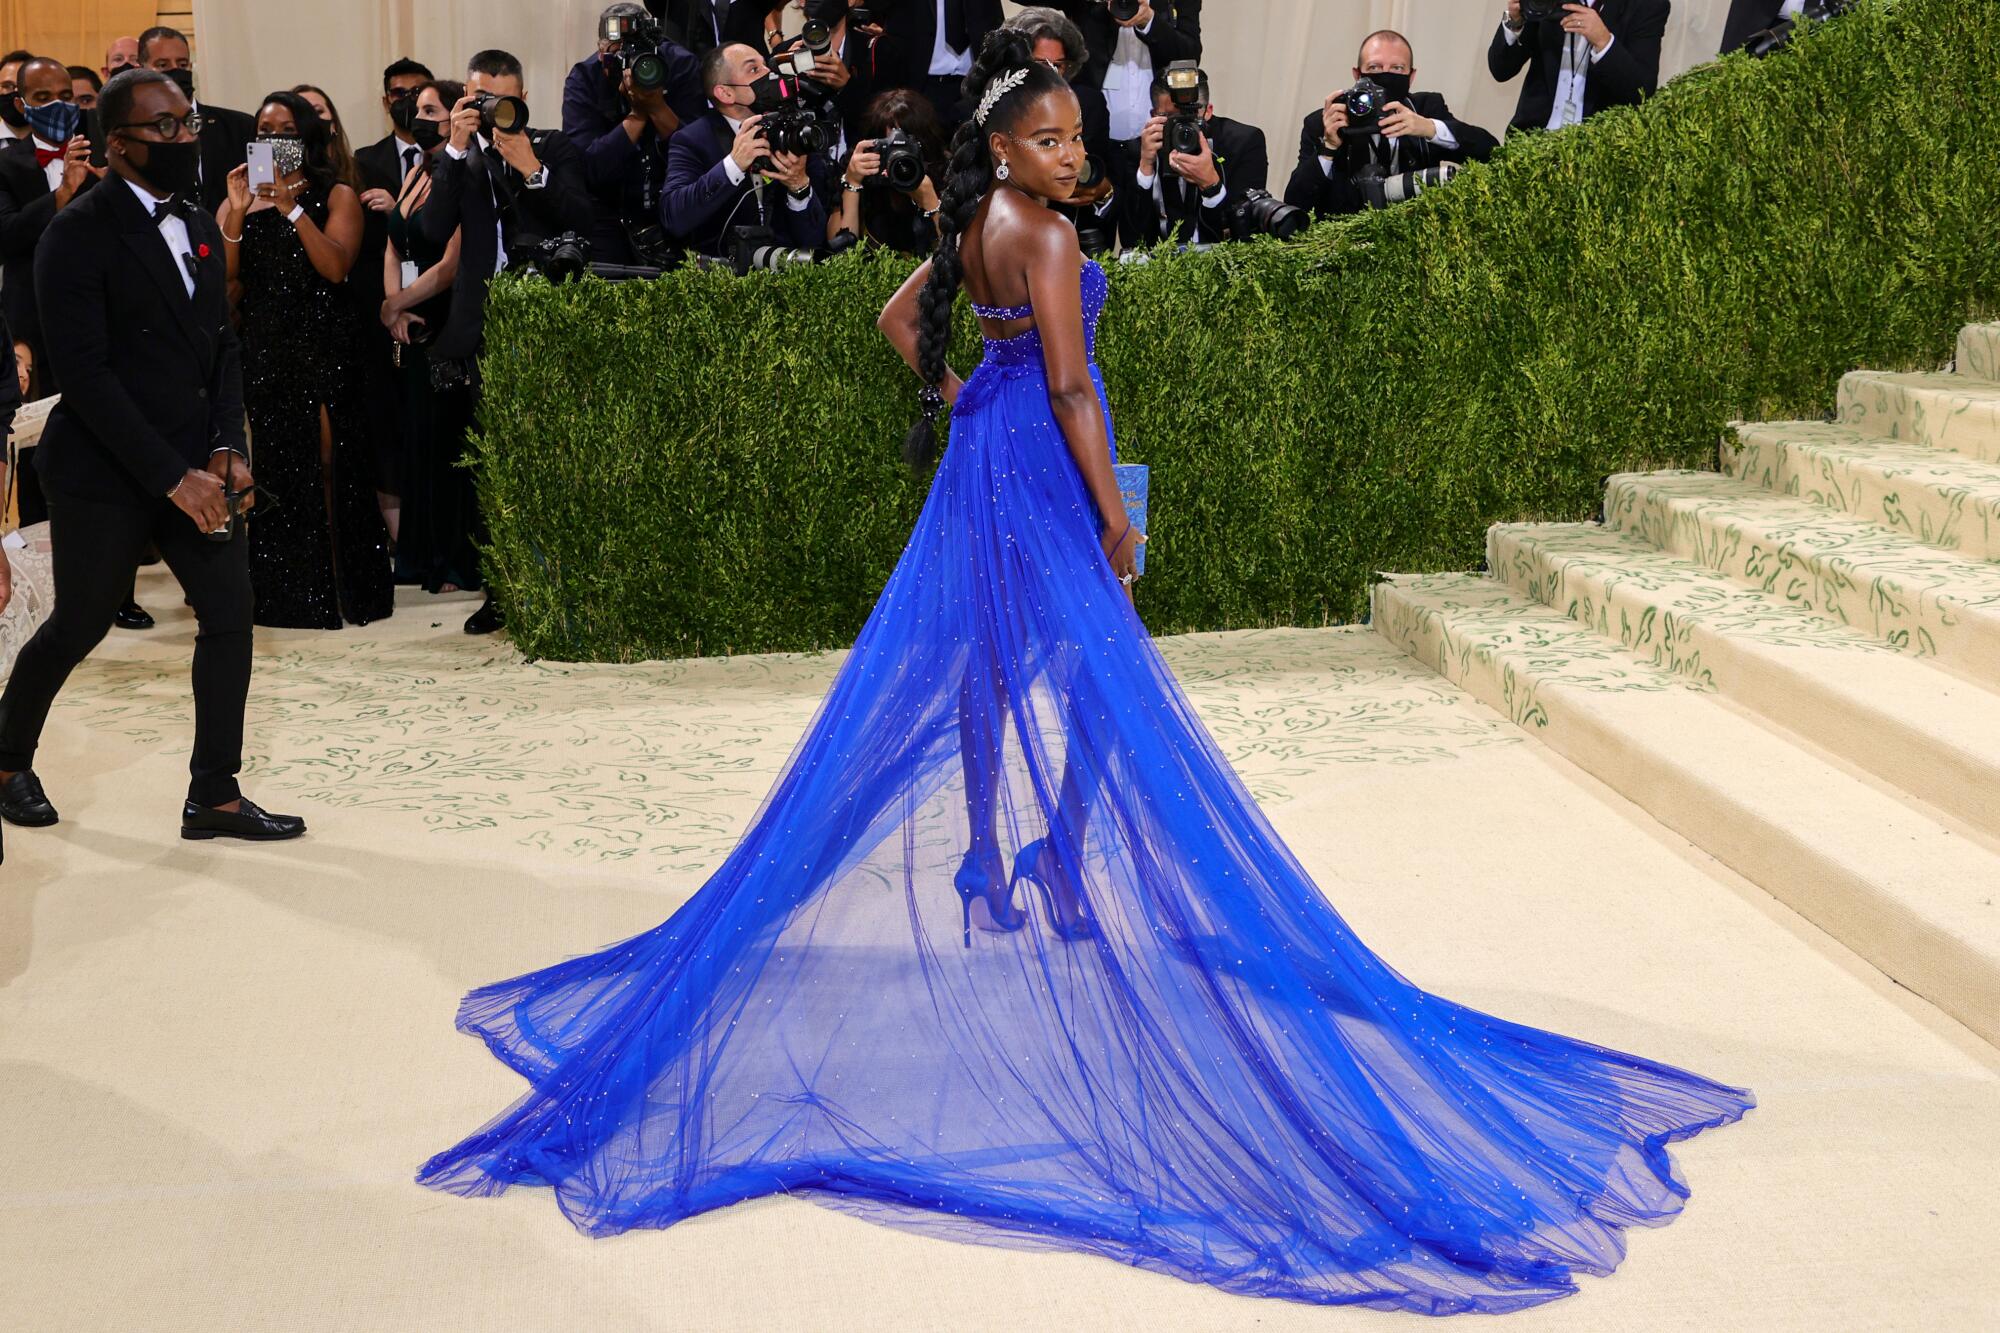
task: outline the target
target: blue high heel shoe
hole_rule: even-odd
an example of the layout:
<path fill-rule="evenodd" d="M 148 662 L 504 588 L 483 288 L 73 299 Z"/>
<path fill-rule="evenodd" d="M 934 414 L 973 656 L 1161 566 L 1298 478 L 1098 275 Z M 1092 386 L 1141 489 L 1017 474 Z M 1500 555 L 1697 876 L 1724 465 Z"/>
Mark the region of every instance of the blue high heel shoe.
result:
<path fill-rule="evenodd" d="M 996 933 L 1007 933 L 1020 930 L 1027 923 L 1027 912 L 1012 905 L 1012 883 L 1005 896 L 997 905 L 993 897 L 995 878 L 988 873 L 977 850 L 967 853 L 955 878 L 955 887 L 962 901 L 963 945 L 969 949 L 974 901 L 984 903 L 987 920 L 980 922 L 980 929 Z"/>
<path fill-rule="evenodd" d="M 1024 878 L 1034 884 L 1041 894 L 1051 931 L 1059 938 L 1066 941 L 1079 941 L 1097 937 L 1099 933 L 1094 920 L 1082 913 L 1082 905 L 1079 899 L 1074 910 L 1079 914 L 1068 918 L 1058 909 L 1053 888 L 1041 872 L 1041 858 L 1050 850 L 1047 838 L 1041 838 L 1021 848 L 1016 857 L 1010 891 Z"/>

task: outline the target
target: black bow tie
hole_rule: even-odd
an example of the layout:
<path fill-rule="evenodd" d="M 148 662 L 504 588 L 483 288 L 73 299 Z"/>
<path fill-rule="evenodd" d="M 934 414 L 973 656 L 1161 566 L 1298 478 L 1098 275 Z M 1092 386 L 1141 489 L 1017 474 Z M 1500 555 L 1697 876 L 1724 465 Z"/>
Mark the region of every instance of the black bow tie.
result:
<path fill-rule="evenodd" d="M 184 212 L 184 205 L 179 195 L 170 195 L 169 197 L 154 204 L 151 211 L 153 219 L 157 225 L 172 217 L 182 216 Z"/>

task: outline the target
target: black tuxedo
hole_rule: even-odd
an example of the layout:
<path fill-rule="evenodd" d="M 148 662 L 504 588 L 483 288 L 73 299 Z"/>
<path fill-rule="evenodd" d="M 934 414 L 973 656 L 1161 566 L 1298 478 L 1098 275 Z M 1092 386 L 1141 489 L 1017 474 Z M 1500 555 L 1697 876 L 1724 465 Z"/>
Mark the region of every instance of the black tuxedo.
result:
<path fill-rule="evenodd" d="M 1600 0 L 1598 8 L 1614 40 L 1602 59 L 1584 64 L 1586 75 L 1584 113 L 1586 118 L 1608 107 L 1635 104 L 1657 89 L 1662 45 L 1671 7 L 1670 0 Z M 1501 83 L 1510 80 L 1525 67 L 1528 71 L 1511 124 L 1514 128 L 1537 129 L 1546 127 L 1554 108 L 1557 85 L 1567 50 L 1566 35 L 1556 22 L 1530 22 L 1510 45 L 1503 25 L 1497 26 L 1488 51 L 1489 71 Z"/>
<path fill-rule="evenodd" d="M 1208 120 L 1205 131 L 1214 152 L 1222 188 L 1218 204 L 1206 207 L 1197 188 L 1166 169 L 1168 154 L 1163 150 L 1156 164 L 1159 198 L 1137 184 L 1138 159 L 1136 140 L 1118 144 L 1117 193 L 1121 234 L 1127 247 L 1151 245 L 1176 233 L 1181 242 L 1215 243 L 1235 236 L 1234 211 L 1248 191 L 1267 189 L 1269 164 L 1266 137 L 1261 129 L 1216 115 Z"/>
<path fill-rule="evenodd" d="M 971 107 L 964 105 L 958 79 L 934 79 L 929 72 L 938 29 L 937 0 L 880 0 L 871 6 L 873 16 L 885 32 L 874 50 L 875 86 L 879 90 L 906 88 L 924 92 L 934 104 L 948 133 L 970 114 Z M 976 57 L 984 38 L 1005 20 L 1000 0 L 961 0 L 965 7 L 967 52 Z"/>
<path fill-rule="evenodd" d="M 1771 27 L 1779 18 L 1784 0 L 1732 0 L 1719 51 L 1726 54 L 1743 48 L 1754 34 Z"/>
<path fill-rule="evenodd" d="M 827 212 L 816 192 L 804 209 L 789 208 L 785 187 L 767 181 L 760 200 L 752 193 L 757 177 L 749 174 L 740 184 L 731 184 L 725 166 L 737 133 L 734 124 L 714 110 L 678 131 L 669 144 L 666 186 L 660 194 L 661 223 L 677 244 L 704 255 L 723 256 L 730 252 L 730 231 L 737 227 L 761 225 L 770 228 L 777 240 L 788 246 L 818 249 L 826 244 Z"/>
<path fill-rule="evenodd" d="M 244 701 L 250 676 L 252 594 L 247 561 L 248 536 L 212 543 L 166 496 L 191 468 L 203 467 L 215 448 L 245 449 L 241 359 L 230 317 L 221 233 L 212 216 L 184 205 L 180 211 L 192 252 L 193 296 L 155 218 L 123 179 L 112 176 L 65 208 L 49 225 L 35 263 L 40 308 L 63 313 L 44 326 L 48 355 L 66 387 L 36 449 L 38 470 L 48 496 L 54 553 L 55 611 L 23 649 L 0 703 L 0 770 L 30 768 L 49 707 L 70 672 L 102 638 L 131 589 L 133 572 L 148 543 L 155 544 L 189 596 L 199 620 L 194 662 L 196 736 L 189 796 L 204 806 L 236 799 Z"/>
<path fill-rule="evenodd" d="M 406 175 L 405 152 L 422 153 L 414 144 L 405 144 L 392 133 L 378 141 L 355 151 L 354 156 L 361 179 L 361 190 L 382 189 L 393 195 L 399 194 Z"/>
<path fill-rule="evenodd" d="M 571 231 L 587 238 L 592 229 L 593 211 L 581 157 L 569 139 L 559 131 L 531 129 L 527 132 L 548 178 L 542 189 L 528 189 L 519 174 L 501 160 L 496 150 L 481 150 L 476 139 L 463 158 L 453 158 L 447 149 L 438 153 L 428 203 L 416 214 L 427 241 L 440 252 L 456 229 L 461 233 L 459 264 L 448 321 L 430 350 L 434 359 L 455 360 L 475 357 L 482 347 L 485 294 L 500 260 L 498 249 L 502 234 L 509 250 Z"/>
<path fill-rule="evenodd" d="M 33 278 L 34 258 L 43 235 L 56 213 L 54 193 L 49 188 L 44 170 L 37 162 L 33 138 L 23 137 L 0 143 L 0 264 L 4 264 L 4 278 L 0 278 L 0 308 L 14 337 L 29 344 L 40 359 L 43 349 Z M 40 373 L 49 382 L 45 367 Z"/>
<path fill-rule="evenodd" d="M 742 42 L 764 52 L 763 17 L 776 4 L 756 0 L 667 0 L 663 20 L 664 34 L 699 58 L 720 45 Z"/>
<path fill-rule="evenodd" d="M 1330 173 L 1321 168 L 1323 113 L 1315 108 L 1302 122 L 1296 166 L 1284 191 L 1284 202 L 1323 217 L 1360 212 L 1366 205 L 1366 198 L 1353 181 L 1354 176 L 1372 161 L 1388 170 L 1381 138 L 1343 139 Z M 1433 140 L 1410 135 L 1394 141 L 1393 165 L 1396 172 L 1424 169 L 1446 162 L 1486 161 L 1498 146 L 1497 138 L 1484 129 L 1454 118 L 1442 94 L 1413 90 L 1408 102 L 1416 114 L 1446 123 L 1459 146 L 1446 148 Z"/>
<path fill-rule="evenodd" d="M 1202 50 L 1200 23 L 1202 0 L 1158 0 L 1152 6 L 1155 17 L 1147 30 L 1138 36 L 1150 51 L 1155 74 L 1163 71 L 1170 62 L 1201 59 Z M 1055 6 L 1076 23 L 1084 35 L 1089 54 L 1076 82 L 1080 85 L 1101 89 L 1121 29 L 1101 0 L 1062 0 Z"/>
<path fill-rule="evenodd" d="M 255 117 L 247 113 L 197 102 L 198 110 L 203 119 L 203 127 L 199 137 L 201 183 L 200 190 L 202 207 L 213 215 L 227 196 L 227 176 L 235 167 L 245 163 L 247 145 L 256 135 Z"/>

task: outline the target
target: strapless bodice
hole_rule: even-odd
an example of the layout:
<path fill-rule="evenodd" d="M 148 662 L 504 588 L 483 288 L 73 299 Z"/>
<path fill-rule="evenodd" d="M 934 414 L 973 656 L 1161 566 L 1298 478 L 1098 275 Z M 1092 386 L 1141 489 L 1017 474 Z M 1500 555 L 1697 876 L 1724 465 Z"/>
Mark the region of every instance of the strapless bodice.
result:
<path fill-rule="evenodd" d="M 984 361 L 1001 366 L 1040 365 L 1043 354 L 1039 325 L 1007 339 L 986 338 Z M 1094 358 L 1095 336 L 1108 292 L 1108 283 L 1103 269 L 1095 260 L 1085 259 L 1080 275 L 1081 294 L 1087 353 Z M 1034 314 L 1032 305 L 1013 307 L 984 306 L 975 302 L 972 307 L 975 314 L 985 318 L 1000 320 L 1026 318 Z"/>

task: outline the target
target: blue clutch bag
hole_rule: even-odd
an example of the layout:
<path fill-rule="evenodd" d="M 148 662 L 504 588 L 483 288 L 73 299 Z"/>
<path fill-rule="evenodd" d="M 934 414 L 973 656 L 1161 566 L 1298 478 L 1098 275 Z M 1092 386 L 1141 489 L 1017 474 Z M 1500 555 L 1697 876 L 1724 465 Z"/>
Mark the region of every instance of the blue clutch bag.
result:
<path fill-rule="evenodd" d="M 1141 464 L 1114 464 L 1114 475 L 1130 521 L 1140 534 L 1148 531 L 1147 522 L 1149 494 L 1149 466 Z M 1141 575 L 1145 574 L 1146 546 L 1140 543 L 1136 553 L 1136 570 Z"/>

